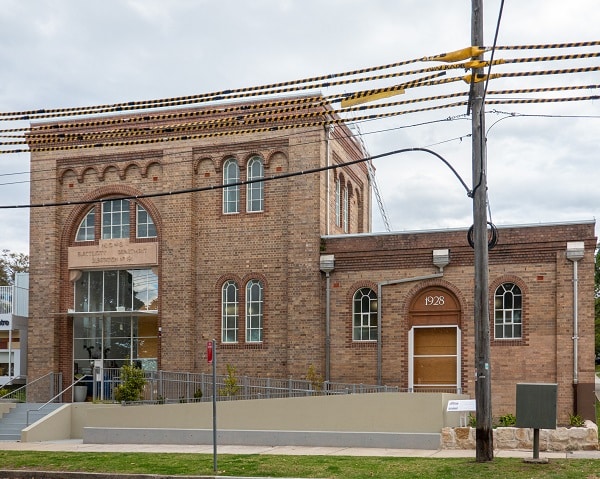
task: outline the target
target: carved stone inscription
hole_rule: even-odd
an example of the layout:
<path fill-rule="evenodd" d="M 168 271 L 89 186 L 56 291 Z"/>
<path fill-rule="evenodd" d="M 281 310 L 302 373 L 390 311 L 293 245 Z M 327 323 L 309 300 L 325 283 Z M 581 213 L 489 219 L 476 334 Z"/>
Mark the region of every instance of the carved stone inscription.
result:
<path fill-rule="evenodd" d="M 100 240 L 99 245 L 87 246 L 73 246 L 68 248 L 68 269 L 81 269 L 125 267 L 142 266 L 154 266 L 158 264 L 158 243 L 132 243 L 127 239 L 119 239 L 115 240 Z"/>

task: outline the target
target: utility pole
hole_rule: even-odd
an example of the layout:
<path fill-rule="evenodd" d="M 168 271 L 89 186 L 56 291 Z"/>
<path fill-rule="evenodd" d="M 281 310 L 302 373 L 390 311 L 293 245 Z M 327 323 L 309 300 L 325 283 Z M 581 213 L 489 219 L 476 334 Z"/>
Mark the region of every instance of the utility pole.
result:
<path fill-rule="evenodd" d="M 473 230 L 475 282 L 474 287 L 475 368 L 476 376 L 475 392 L 476 406 L 476 462 L 487 462 L 493 460 L 493 434 L 491 420 L 490 334 L 489 329 L 488 266 L 487 201 L 487 165 L 485 131 L 484 93 L 485 81 L 476 82 L 477 75 L 485 73 L 482 68 L 473 69 L 472 76 L 470 101 L 472 110 L 472 158 L 473 190 Z M 471 46 L 484 46 L 483 31 L 483 0 L 472 0 L 472 19 Z M 481 54 L 477 59 L 483 59 Z"/>

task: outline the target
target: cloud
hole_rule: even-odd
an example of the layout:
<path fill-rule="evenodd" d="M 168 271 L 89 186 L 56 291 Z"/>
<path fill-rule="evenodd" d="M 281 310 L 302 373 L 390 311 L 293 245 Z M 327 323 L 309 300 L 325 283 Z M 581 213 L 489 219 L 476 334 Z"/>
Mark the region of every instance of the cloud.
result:
<path fill-rule="evenodd" d="M 429 56 L 462 48 L 470 43 L 471 2 L 359 0 L 242 0 L 106 0 L 86 3 L 79 0 L 4 0 L 0 20 L 0 111 L 19 111 L 42 108 L 58 108 L 180 96 L 300 79 Z M 486 123 L 488 132 L 489 198 L 494 221 L 501 223 L 551 222 L 594 218 L 599 208 L 597 160 L 600 102 L 596 101 L 534 105 L 487 105 Z M 385 158 L 375 162 L 380 189 L 395 229 L 420 229 L 470 226 L 472 203 L 449 169 L 430 155 L 414 153 Z M 448 160 L 471 186 L 471 123 L 463 107 L 394 117 L 360 124 L 364 139 L 371 155 L 408 147 L 429 147 Z M 597 40 L 600 15 L 596 0 L 573 0 L 568 7 L 560 0 L 533 0 L 505 3 L 498 40 L 499 45 L 540 44 Z M 598 72 L 576 75 L 523 77 L 490 81 L 489 90 L 596 83 Z M 26 210 L 0 210 L 3 225 L 0 246 L 26 252 L 28 232 Z M 493 43 L 500 0 L 485 1 L 484 36 L 487 47 Z M 28 204 L 28 184 L 0 187 L 0 204 Z M 28 155 L 0 155 L 0 173 L 29 171 Z M 462 82 L 438 88 L 414 88 L 401 98 L 412 99 L 428 95 L 466 91 L 468 87 Z M 548 51 L 513 52 L 499 49 L 495 58 L 546 55 Z M 526 71 L 552 68 L 551 64 L 529 63 L 514 68 Z M 354 84 L 336 88 L 323 88 L 323 94 L 355 90 Z M 598 58 L 569 62 L 579 66 L 600 65 Z M 384 230 L 374 201 L 374 230 Z M 27 122 L 3 123 L 1 128 L 25 127 Z M 592 95 L 598 90 L 582 90 L 573 95 Z M 506 119 L 494 110 L 515 114 Z M 10 182 L 10 177 L 0 177 L 0 183 Z"/>

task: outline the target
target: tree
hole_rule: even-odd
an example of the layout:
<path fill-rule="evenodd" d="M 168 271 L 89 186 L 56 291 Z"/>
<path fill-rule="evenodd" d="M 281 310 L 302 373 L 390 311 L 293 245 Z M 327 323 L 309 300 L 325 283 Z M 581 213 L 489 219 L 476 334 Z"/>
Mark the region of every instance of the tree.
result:
<path fill-rule="evenodd" d="M 15 278 L 15 273 L 22 272 L 29 272 L 29 255 L 22 253 L 16 253 L 4 248 L 0 254 L 0 286 L 13 285 Z"/>

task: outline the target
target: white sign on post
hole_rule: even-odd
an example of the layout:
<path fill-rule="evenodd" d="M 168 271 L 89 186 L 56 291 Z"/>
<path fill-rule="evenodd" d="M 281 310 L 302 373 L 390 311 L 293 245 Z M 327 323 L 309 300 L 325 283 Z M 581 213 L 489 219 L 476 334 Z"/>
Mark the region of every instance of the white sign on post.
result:
<path fill-rule="evenodd" d="M 469 412 L 476 411 L 476 400 L 472 399 L 467 400 L 452 400 L 448 401 L 447 412 Z"/>

